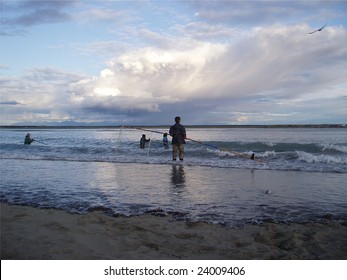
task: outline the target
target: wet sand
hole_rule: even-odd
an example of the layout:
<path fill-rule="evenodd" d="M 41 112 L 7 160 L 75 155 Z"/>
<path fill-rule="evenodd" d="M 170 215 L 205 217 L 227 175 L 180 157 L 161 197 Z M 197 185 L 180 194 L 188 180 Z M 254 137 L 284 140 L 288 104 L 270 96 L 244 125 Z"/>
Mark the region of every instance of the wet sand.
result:
<path fill-rule="evenodd" d="M 301 260 L 306 259 L 347 259 L 347 226 L 327 220 L 323 223 L 301 224 L 278 224 L 270 223 L 259 225 L 247 225 L 240 228 L 227 228 L 222 226 L 203 223 L 190 223 L 175 220 L 172 216 L 160 217 L 149 214 L 130 218 L 120 217 L 109 217 L 99 211 L 81 215 L 67 213 L 59 210 L 41 209 L 25 206 L 9 205 L 1 202 L 1 259 L 30 260 L 82 260 L 111 259 L 118 260 L 157 259 L 161 260 L 182 259 L 186 260 L 209 259 L 213 260 L 226 259 L 252 260 L 291 259 Z"/>

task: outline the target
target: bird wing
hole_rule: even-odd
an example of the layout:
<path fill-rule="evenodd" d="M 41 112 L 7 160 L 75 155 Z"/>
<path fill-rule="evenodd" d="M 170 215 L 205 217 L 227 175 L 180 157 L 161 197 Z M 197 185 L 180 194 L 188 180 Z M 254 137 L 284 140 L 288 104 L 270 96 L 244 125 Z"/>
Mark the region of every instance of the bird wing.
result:
<path fill-rule="evenodd" d="M 318 31 L 321 31 L 325 28 L 327 24 L 326 24 L 320 28 L 309 33 L 307 34 L 312 34 Z"/>
<path fill-rule="evenodd" d="M 325 24 L 325 25 L 318 29 L 318 31 L 322 31 L 326 26 L 328 24 Z"/>

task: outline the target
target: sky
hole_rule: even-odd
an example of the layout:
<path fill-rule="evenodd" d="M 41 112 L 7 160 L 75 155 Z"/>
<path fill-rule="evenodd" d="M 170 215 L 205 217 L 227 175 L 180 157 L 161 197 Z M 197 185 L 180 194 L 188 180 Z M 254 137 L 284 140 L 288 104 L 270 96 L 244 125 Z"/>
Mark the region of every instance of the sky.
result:
<path fill-rule="evenodd" d="M 193 125 L 327 124 L 347 123 L 347 1 L 141 1 L 116 1 L 110 0 L 88 1 L 7 1 L 1 0 L 0 88 L 1 125 L 34 125 L 78 123 L 94 125 L 165 125 L 174 123 L 175 116 L 181 116 L 182 124 Z M 325 29 L 308 34 L 325 25 Z"/>

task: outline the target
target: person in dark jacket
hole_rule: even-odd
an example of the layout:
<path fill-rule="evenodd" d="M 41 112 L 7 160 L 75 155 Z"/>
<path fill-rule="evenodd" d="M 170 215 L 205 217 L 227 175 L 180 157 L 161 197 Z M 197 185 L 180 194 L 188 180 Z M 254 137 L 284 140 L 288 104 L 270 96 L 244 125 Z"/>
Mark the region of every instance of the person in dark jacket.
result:
<path fill-rule="evenodd" d="M 177 153 L 179 153 L 179 157 L 182 162 L 184 158 L 184 147 L 186 136 L 186 130 L 184 126 L 180 124 L 181 119 L 178 115 L 176 118 L 175 116 L 175 123 L 172 127 L 171 125 L 169 133 L 171 137 L 172 135 L 173 156 L 173 160 L 175 161 L 177 156 Z"/>
<path fill-rule="evenodd" d="M 145 143 L 150 141 L 150 139 L 146 139 L 146 135 L 144 134 L 143 134 L 140 140 L 140 148 L 144 149 L 145 147 Z"/>
<path fill-rule="evenodd" d="M 30 133 L 26 133 L 28 134 L 25 136 L 25 139 L 24 144 L 28 144 L 29 145 L 36 140 L 32 139 Z"/>

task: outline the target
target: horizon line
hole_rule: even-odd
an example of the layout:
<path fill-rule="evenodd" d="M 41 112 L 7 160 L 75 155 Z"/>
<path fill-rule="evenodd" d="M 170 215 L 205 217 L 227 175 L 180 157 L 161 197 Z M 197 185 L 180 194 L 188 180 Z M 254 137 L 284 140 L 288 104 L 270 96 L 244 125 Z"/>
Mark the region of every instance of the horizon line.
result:
<path fill-rule="evenodd" d="M 302 127 L 321 128 L 346 128 L 347 124 L 338 123 L 332 124 L 327 124 L 321 123 L 323 124 L 230 124 L 224 125 L 220 124 L 206 125 L 194 125 L 184 124 L 185 127 L 196 128 L 202 127 L 207 128 L 258 128 L 256 127 L 263 128 L 298 128 Z M 45 125 L 39 124 L 41 125 L 0 125 L 0 128 L 125 128 L 148 127 L 169 127 L 173 124 L 151 125 L 105 125 L 97 124 L 99 125 L 85 124 L 70 124 L 72 125 L 60 124 L 62 125 L 57 124 L 51 125 L 52 124 Z"/>

